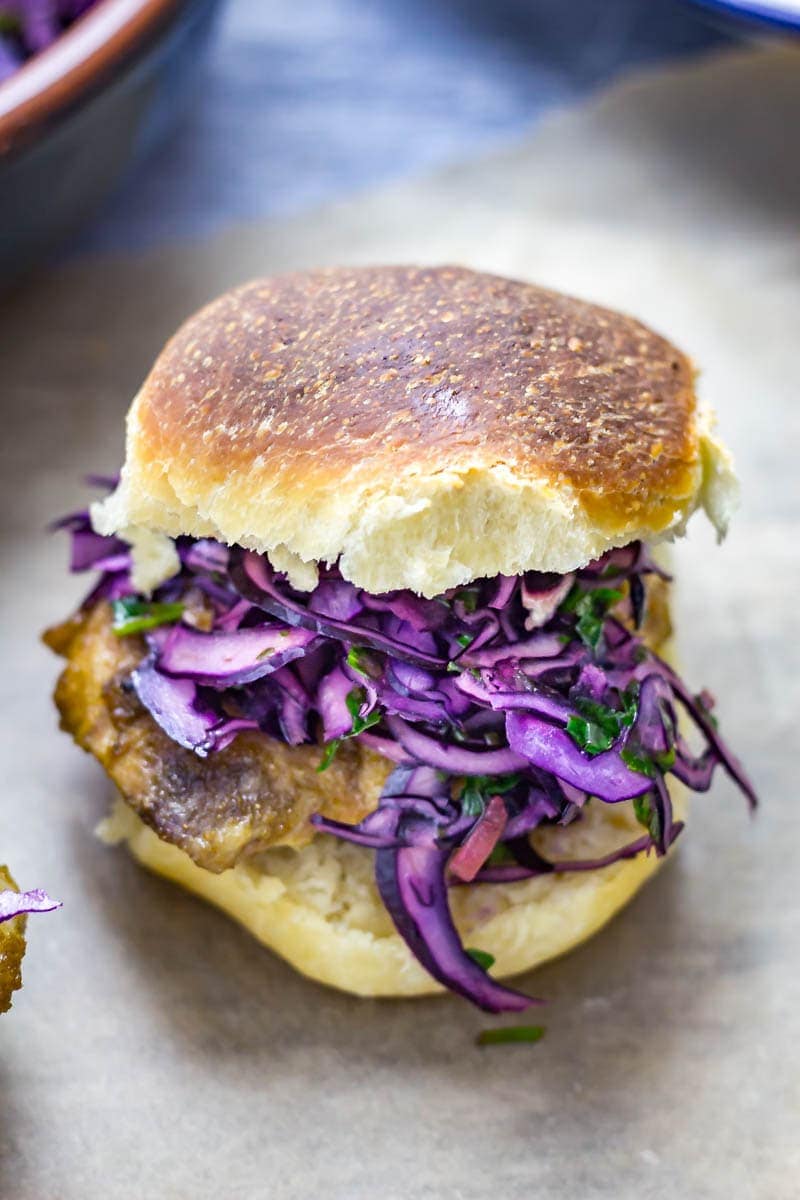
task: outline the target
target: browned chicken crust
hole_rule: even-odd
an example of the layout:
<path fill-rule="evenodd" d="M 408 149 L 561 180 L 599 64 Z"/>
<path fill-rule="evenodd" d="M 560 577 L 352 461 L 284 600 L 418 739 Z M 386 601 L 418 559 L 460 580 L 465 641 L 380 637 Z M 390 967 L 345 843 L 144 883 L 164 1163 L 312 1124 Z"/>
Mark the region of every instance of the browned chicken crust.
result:
<path fill-rule="evenodd" d="M 26 916 L 22 914 L 0 924 L 0 1013 L 6 1012 L 11 1006 L 13 992 L 22 986 L 21 965 L 26 946 L 25 936 Z M 17 886 L 6 866 L 0 865 L 0 890 L 11 889 L 17 891 Z"/>
<path fill-rule="evenodd" d="M 316 746 L 289 746 L 260 733 L 242 732 L 231 746 L 204 759 L 175 743 L 160 729 L 139 702 L 129 682 L 128 676 L 144 654 L 144 642 L 138 637 L 117 637 L 112 630 L 110 606 L 103 601 L 47 631 L 43 638 L 50 648 L 68 659 L 54 692 L 63 728 L 101 763 L 131 808 L 163 839 L 184 849 L 199 866 L 218 872 L 229 868 L 246 855 L 276 844 L 301 845 L 313 836 L 308 817 L 316 811 L 338 821 L 356 822 L 374 808 L 391 764 L 355 742 L 345 742 L 327 770 L 317 773 L 322 751 Z"/>

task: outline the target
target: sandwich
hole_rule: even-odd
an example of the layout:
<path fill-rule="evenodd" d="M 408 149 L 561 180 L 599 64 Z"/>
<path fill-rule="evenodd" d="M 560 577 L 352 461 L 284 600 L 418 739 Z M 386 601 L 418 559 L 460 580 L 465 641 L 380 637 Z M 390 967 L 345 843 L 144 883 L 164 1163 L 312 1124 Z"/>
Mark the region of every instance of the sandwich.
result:
<path fill-rule="evenodd" d="M 490 1012 L 523 1011 L 534 998 L 503 981 L 568 950 L 607 923 L 670 853 L 684 827 L 687 792 L 706 792 L 719 766 L 754 805 L 754 787 L 720 734 L 712 695 L 687 683 L 669 663 L 669 580 L 660 550 L 702 508 L 722 536 L 737 494 L 732 462 L 695 397 L 693 367 L 680 351 L 634 319 L 532 285 L 456 268 L 392 267 L 314 271 L 255 281 L 225 294 L 187 321 L 164 349 L 128 412 L 125 463 L 103 499 L 60 522 L 72 535 L 72 568 L 97 576 L 79 611 L 44 636 L 66 663 L 54 694 L 64 728 L 104 766 L 118 793 L 102 834 L 128 846 L 139 862 L 213 902 L 309 978 L 363 996 L 408 996 L 450 990 Z"/>
<path fill-rule="evenodd" d="M 60 902 L 52 900 L 42 889 L 34 889 L 20 893 L 6 865 L 0 865 L 0 1013 L 4 1013 L 11 1007 L 13 992 L 22 986 L 21 965 L 26 947 L 25 935 L 27 914 L 34 912 L 50 911 L 60 906 Z"/>

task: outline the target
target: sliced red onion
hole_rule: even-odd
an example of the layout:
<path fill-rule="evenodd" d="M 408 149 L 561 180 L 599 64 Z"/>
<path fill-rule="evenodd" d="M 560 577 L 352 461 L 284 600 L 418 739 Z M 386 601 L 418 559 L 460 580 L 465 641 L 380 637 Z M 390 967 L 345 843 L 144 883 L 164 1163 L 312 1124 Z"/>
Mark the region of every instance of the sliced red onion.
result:
<path fill-rule="evenodd" d="M 507 824 L 507 814 L 503 800 L 498 794 L 490 797 L 488 804 L 464 840 L 449 860 L 448 867 L 451 874 L 462 881 L 469 882 L 475 877 L 503 835 Z"/>

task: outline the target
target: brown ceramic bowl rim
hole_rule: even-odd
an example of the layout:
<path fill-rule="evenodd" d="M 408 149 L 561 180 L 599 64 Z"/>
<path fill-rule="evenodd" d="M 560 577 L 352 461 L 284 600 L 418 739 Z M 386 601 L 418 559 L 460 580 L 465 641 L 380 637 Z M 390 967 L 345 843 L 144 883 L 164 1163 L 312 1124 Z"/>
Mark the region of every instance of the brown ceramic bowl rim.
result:
<path fill-rule="evenodd" d="M 99 0 L 96 6 L 89 10 L 49 47 L 31 59 L 0 85 L 0 152 L 8 151 L 29 140 L 38 128 L 69 108 L 110 74 L 113 67 L 127 58 L 161 26 L 181 5 L 181 0 Z"/>

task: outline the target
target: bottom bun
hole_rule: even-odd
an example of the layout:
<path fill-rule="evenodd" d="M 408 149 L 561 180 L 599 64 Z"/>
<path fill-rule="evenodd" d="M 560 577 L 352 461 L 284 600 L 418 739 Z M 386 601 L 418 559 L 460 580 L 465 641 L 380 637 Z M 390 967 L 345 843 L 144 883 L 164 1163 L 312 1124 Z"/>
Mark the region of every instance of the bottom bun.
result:
<path fill-rule="evenodd" d="M 106 842 L 126 842 L 138 862 L 208 900 L 242 923 L 256 938 L 309 978 L 356 995 L 394 997 L 434 994 L 445 990 L 425 972 L 396 932 L 377 892 L 373 877 L 373 852 L 322 834 L 302 849 L 278 848 L 266 851 L 218 875 L 199 867 L 182 850 L 161 840 L 119 799 L 98 832 Z M 517 975 L 572 949 L 609 922 L 663 862 L 651 852 L 595 870 L 550 875 L 508 884 L 484 884 L 455 887 L 449 892 L 454 919 L 465 945 L 494 955 L 493 977 Z M 642 835 L 630 803 L 610 805 L 595 800 L 572 826 L 543 829 L 534 839 L 537 848 L 554 860 L 597 858 Z M 685 817 L 685 790 L 670 781 L 676 820 Z"/>

